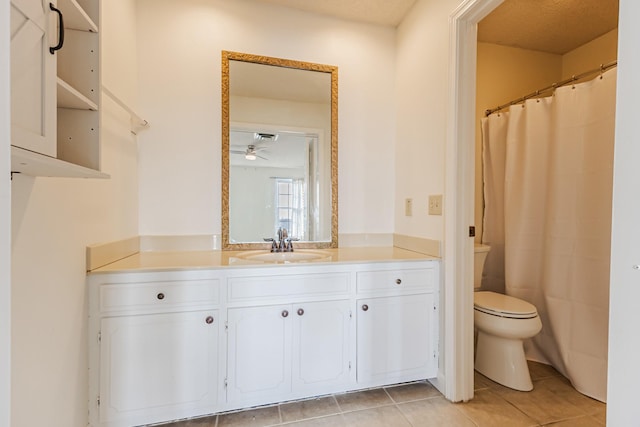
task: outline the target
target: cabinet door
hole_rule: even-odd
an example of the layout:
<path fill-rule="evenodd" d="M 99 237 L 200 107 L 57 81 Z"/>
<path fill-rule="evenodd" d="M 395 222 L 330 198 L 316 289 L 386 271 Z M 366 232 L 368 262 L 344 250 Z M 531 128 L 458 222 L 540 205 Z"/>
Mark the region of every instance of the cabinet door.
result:
<path fill-rule="evenodd" d="M 349 358 L 350 314 L 349 301 L 330 301 L 326 302 L 305 303 L 292 305 L 295 319 L 293 326 L 293 387 L 296 392 L 305 391 L 313 391 L 324 392 L 324 388 L 337 386 L 348 383 L 350 362 Z"/>
<path fill-rule="evenodd" d="M 217 400 L 218 324 L 217 310 L 151 315 L 104 318 L 101 323 L 100 422 L 109 425 L 136 425 L 181 418 L 214 412 Z"/>
<path fill-rule="evenodd" d="M 56 156 L 56 57 L 49 52 L 49 47 L 56 44 L 57 40 L 51 41 L 49 36 L 50 26 L 55 34 L 56 26 L 50 24 L 49 0 L 11 0 L 10 24 L 11 28 L 11 117 L 12 121 L 11 144 L 19 147 L 54 157 Z"/>
<path fill-rule="evenodd" d="M 229 402 L 251 404 L 255 402 L 267 403 L 278 400 L 279 396 L 285 395 L 291 391 L 291 324 L 293 320 L 293 314 L 289 305 L 276 305 L 260 307 L 234 308 L 228 310 L 228 359 L 227 398 Z"/>
<path fill-rule="evenodd" d="M 433 376 L 435 363 L 431 323 L 433 322 L 433 294 L 414 295 L 363 299 L 358 300 L 357 311 L 357 379 L 359 383 L 371 383 L 371 385 L 429 378 Z"/>

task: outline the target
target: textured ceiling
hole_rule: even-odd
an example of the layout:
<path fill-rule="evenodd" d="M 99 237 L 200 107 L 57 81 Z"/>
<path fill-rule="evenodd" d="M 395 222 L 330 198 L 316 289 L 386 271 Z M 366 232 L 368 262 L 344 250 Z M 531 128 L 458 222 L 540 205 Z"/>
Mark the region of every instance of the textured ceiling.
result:
<path fill-rule="evenodd" d="M 487 42 L 558 54 L 564 54 L 616 28 L 618 19 L 618 0 L 507 0 L 479 23 L 478 30 L 478 41 Z"/>
<path fill-rule="evenodd" d="M 255 0 L 264 3 L 269 3 L 302 10 L 314 13 L 322 14 L 349 20 L 376 24 L 395 27 L 400 23 L 408 11 L 415 2 L 415 0 Z"/>
<path fill-rule="evenodd" d="M 617 27 L 618 7 L 618 0 L 507 0 L 480 23 L 478 31 L 478 40 L 481 41 L 559 54 L 563 54 Z M 415 2 L 415 0 L 254 0 L 264 3 L 273 4 L 336 17 L 343 19 L 395 27 L 399 24 Z"/>

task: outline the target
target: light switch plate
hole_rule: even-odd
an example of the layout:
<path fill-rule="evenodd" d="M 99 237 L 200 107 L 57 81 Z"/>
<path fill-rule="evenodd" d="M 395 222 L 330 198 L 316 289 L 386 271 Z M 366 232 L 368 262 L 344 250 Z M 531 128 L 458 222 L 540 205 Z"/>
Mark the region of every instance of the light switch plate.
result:
<path fill-rule="evenodd" d="M 441 195 L 430 195 L 429 198 L 429 207 L 428 211 L 429 215 L 442 215 L 442 202 L 443 196 Z"/>
<path fill-rule="evenodd" d="M 412 216 L 412 200 L 411 198 L 407 198 L 406 200 L 405 198 L 405 216 Z"/>

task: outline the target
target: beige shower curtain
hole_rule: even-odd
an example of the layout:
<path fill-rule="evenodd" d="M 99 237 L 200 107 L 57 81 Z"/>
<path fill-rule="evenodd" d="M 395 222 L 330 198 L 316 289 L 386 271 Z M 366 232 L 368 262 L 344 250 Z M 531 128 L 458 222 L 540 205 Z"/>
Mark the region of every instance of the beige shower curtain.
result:
<path fill-rule="evenodd" d="M 610 240 L 614 134 L 616 70 L 612 69 L 588 82 L 557 89 L 552 97 L 530 100 L 523 105 L 512 106 L 507 113 L 493 114 L 482 121 L 485 207 L 483 242 L 492 247 L 485 269 L 484 288 L 501 291 L 533 303 L 537 308 L 543 324 L 542 332 L 524 345 L 529 359 L 551 364 L 569 379 L 579 392 L 606 402 Z"/>

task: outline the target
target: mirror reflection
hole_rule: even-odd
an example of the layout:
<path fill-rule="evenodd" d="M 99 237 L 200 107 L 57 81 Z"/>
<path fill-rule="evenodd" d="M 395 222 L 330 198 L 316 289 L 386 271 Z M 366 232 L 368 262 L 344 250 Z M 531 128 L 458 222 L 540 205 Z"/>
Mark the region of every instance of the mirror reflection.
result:
<path fill-rule="evenodd" d="M 222 238 L 223 249 L 242 249 L 265 248 L 264 239 L 282 237 L 282 229 L 301 248 L 337 247 L 337 67 L 229 52 L 223 52 L 223 88 L 222 183 L 223 187 Z"/>

